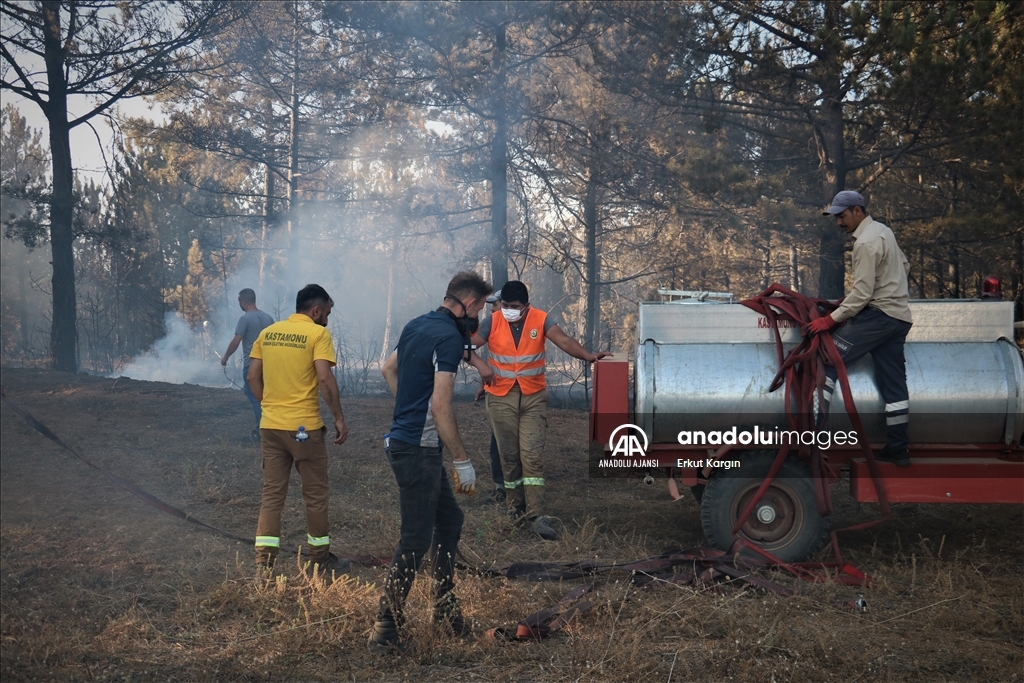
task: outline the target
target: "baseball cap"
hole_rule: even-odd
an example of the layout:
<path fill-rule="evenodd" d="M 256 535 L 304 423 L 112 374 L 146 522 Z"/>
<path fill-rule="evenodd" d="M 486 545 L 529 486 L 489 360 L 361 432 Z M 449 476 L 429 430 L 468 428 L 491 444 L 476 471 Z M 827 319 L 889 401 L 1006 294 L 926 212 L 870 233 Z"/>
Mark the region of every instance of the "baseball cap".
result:
<path fill-rule="evenodd" d="M 823 212 L 823 215 L 838 215 L 848 208 L 860 206 L 864 208 L 865 202 L 863 197 L 860 193 L 853 191 L 840 191 L 834 198 L 830 207 Z"/>
<path fill-rule="evenodd" d="M 486 303 L 491 304 L 498 303 L 501 299 L 501 290 L 499 289 L 485 299 Z"/>

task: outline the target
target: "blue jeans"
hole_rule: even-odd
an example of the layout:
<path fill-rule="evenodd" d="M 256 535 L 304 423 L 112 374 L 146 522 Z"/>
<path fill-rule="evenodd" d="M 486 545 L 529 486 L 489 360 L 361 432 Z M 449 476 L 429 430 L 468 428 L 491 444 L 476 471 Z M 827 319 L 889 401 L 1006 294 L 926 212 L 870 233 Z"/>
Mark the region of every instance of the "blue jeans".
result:
<path fill-rule="evenodd" d="M 867 306 L 833 333 L 833 340 L 847 368 L 851 367 L 866 354 L 872 354 L 876 384 L 885 403 L 887 434 L 887 445 L 893 450 L 905 449 L 908 445 L 909 395 L 906 376 L 904 348 L 906 338 L 911 328 L 911 323 L 892 318 L 876 308 Z M 824 392 L 824 410 L 828 412 L 838 373 L 834 366 L 828 365 L 826 369 L 826 384 Z"/>
<path fill-rule="evenodd" d="M 260 403 L 256 398 L 249 386 L 247 379 L 250 363 L 243 364 L 243 381 L 242 379 L 243 392 L 250 403 L 254 413 L 256 422 L 256 428 L 258 429 L 261 421 L 262 411 Z"/>
<path fill-rule="evenodd" d="M 391 437 L 388 458 L 399 487 L 401 523 L 401 537 L 384 581 L 384 596 L 381 601 L 381 613 L 389 611 L 399 623 L 402 619 L 402 608 L 417 572 L 428 553 L 433 552 L 433 581 L 431 591 L 435 599 L 440 599 L 454 588 L 455 559 L 464 519 L 464 513 L 456 500 L 443 464 L 443 449 L 439 447 L 422 447 L 409 444 Z"/>

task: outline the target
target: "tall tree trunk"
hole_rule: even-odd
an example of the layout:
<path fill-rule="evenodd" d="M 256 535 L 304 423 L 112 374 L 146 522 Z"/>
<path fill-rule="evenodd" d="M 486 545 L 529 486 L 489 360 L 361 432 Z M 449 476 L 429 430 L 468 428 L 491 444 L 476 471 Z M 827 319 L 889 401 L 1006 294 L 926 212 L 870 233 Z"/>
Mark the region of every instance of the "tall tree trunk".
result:
<path fill-rule="evenodd" d="M 961 274 L 961 269 L 959 249 L 955 246 L 951 247 L 950 277 L 952 281 L 953 291 L 953 298 L 958 299 L 962 297 Z"/>
<path fill-rule="evenodd" d="M 1014 271 L 1011 278 L 1011 295 L 1015 301 L 1015 320 L 1024 320 L 1024 232 L 1018 231 L 1015 237 Z"/>
<path fill-rule="evenodd" d="M 30 338 L 29 331 L 29 311 L 27 297 L 27 283 L 28 275 L 24 259 L 18 259 L 18 312 L 20 323 L 21 349 L 23 353 L 28 353 Z"/>
<path fill-rule="evenodd" d="M 795 245 L 791 245 L 790 250 L 790 280 L 792 291 L 800 292 L 800 287 L 799 262 L 797 249 Z"/>
<path fill-rule="evenodd" d="M 762 291 L 768 288 L 769 285 L 772 284 L 772 262 L 771 237 L 770 232 L 766 237 L 766 243 L 762 251 Z"/>
<path fill-rule="evenodd" d="M 398 238 L 395 234 L 390 243 L 388 253 L 389 258 L 388 262 L 387 291 L 385 323 L 380 360 L 383 365 L 390 353 L 392 330 L 392 323 L 394 299 L 394 286 L 396 263 L 398 251 Z"/>
<path fill-rule="evenodd" d="M 44 110 L 48 122 L 53 178 L 53 191 L 50 206 L 50 236 L 52 260 L 52 290 L 53 304 L 51 334 L 52 367 L 57 370 L 77 372 L 77 342 L 75 280 L 73 245 L 73 212 L 74 208 L 73 177 L 67 105 L 67 84 L 64 71 L 65 53 L 61 34 L 60 11 L 61 2 L 48 1 L 43 3 L 44 35 L 44 59 L 48 77 L 49 99 Z"/>
<path fill-rule="evenodd" d="M 845 189 L 847 169 L 845 157 L 842 76 L 841 69 L 843 65 L 838 37 L 834 42 L 824 42 L 820 63 L 825 73 L 822 84 L 823 105 L 816 133 L 820 169 L 823 175 L 822 189 L 826 200 L 831 200 L 836 193 Z M 820 236 L 819 267 L 819 296 L 832 299 L 838 298 L 844 295 L 845 264 L 843 254 L 844 241 L 842 230 L 837 227 L 833 219 L 823 225 Z M 840 3 L 824 3 L 824 31 L 828 34 L 838 36 L 844 11 Z"/>
<path fill-rule="evenodd" d="M 600 257 L 597 241 L 597 235 L 599 226 L 598 209 L 600 190 L 597 182 L 593 174 L 588 182 L 584 204 L 585 256 L 585 267 L 587 283 L 587 302 L 584 344 L 588 350 L 593 350 L 597 345 L 600 323 Z M 584 364 L 588 377 L 590 365 Z"/>
<path fill-rule="evenodd" d="M 299 149 L 299 101 L 298 90 L 299 68 L 299 34 L 300 30 L 298 2 L 294 1 L 292 5 L 293 21 L 292 62 L 291 86 L 289 104 L 289 158 L 287 199 L 288 221 L 287 219 L 288 246 L 290 255 L 297 250 L 297 241 L 296 231 L 298 220 L 298 205 Z"/>
<path fill-rule="evenodd" d="M 506 26 L 501 22 L 496 29 L 495 58 L 495 81 L 494 104 L 495 130 L 491 151 L 491 256 L 492 284 L 498 289 L 508 281 L 507 202 L 507 166 L 508 162 L 507 141 L 507 115 L 505 62 L 506 56 Z"/>
<path fill-rule="evenodd" d="M 274 220 L 273 209 L 273 199 L 275 188 L 274 172 L 270 165 L 265 164 L 265 180 L 263 214 L 260 245 L 259 270 L 259 286 L 264 287 L 267 256 L 267 239 L 272 230 Z"/>
<path fill-rule="evenodd" d="M 919 247 L 918 262 L 918 281 L 919 285 L 918 290 L 918 297 L 922 299 L 926 298 L 925 287 L 925 249 L 923 245 Z"/>

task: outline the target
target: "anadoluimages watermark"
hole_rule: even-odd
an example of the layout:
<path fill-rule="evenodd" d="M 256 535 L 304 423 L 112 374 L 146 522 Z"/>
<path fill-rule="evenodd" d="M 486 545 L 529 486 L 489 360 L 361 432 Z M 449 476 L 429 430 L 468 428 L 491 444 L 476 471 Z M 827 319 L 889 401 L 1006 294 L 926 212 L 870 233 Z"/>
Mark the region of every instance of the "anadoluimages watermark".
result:
<path fill-rule="evenodd" d="M 731 445 L 754 446 L 815 446 L 824 451 L 833 446 L 856 446 L 859 442 L 856 431 L 763 429 L 758 426 L 740 429 L 737 425 L 729 429 L 717 430 L 691 430 L 677 432 L 677 443 L 683 446 L 718 446 Z M 649 469 L 662 467 L 658 460 L 649 458 L 647 454 L 650 444 L 647 434 L 639 426 L 627 423 L 617 426 L 611 434 L 608 444 L 609 457 L 598 459 L 597 468 L 634 468 Z M 712 468 L 731 469 L 741 467 L 740 459 L 707 458 L 679 458 L 674 465 L 679 468 Z"/>
<path fill-rule="evenodd" d="M 750 430 L 739 431 L 735 425 L 730 430 L 698 431 L 680 431 L 677 436 L 677 440 L 680 445 L 691 446 L 710 445 L 714 446 L 727 445 L 758 445 L 771 446 L 794 445 L 816 445 L 823 450 L 829 449 L 832 445 L 843 446 L 854 446 L 859 444 L 856 430 L 845 431 L 839 430 L 834 432 L 827 430 L 764 430 L 757 426 Z"/>

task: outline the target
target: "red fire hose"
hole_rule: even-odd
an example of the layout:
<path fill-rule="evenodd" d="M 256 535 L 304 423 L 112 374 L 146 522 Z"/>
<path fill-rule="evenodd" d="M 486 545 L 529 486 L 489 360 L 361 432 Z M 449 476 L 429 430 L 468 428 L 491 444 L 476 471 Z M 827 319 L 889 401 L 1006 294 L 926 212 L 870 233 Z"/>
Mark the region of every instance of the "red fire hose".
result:
<path fill-rule="evenodd" d="M 771 562 L 806 580 L 819 581 L 825 578 L 825 570 L 835 570 L 835 579 L 848 585 L 867 585 L 871 579 L 843 559 L 837 536 L 840 532 L 858 531 L 874 527 L 890 519 L 891 512 L 879 470 L 853 399 L 845 366 L 829 332 L 805 336 L 798 345 L 785 354 L 778 326 L 778 319 L 793 321 L 804 328 L 812 321 L 832 312 L 839 304 L 802 295 L 778 284 L 773 284 L 762 293 L 741 303 L 766 317 L 774 334 L 779 369 L 770 386 L 770 392 L 784 388 L 785 411 L 791 428 L 802 431 L 815 429 L 818 417 L 813 407 L 822 404 L 826 361 L 834 366 L 838 375 L 837 392 L 841 389 L 846 410 L 857 433 L 882 510 L 880 517 L 830 532 L 835 561 L 822 563 L 787 563 L 737 535 L 747 521 L 789 455 L 791 446 L 787 443 L 782 445 L 765 479 L 750 502 L 740 515 L 732 531 L 738 546 L 752 550 Z M 801 454 L 810 458 L 819 513 L 824 516 L 833 513 L 828 481 L 838 479 L 838 473 L 830 466 L 826 457 L 816 445 L 800 446 Z"/>

